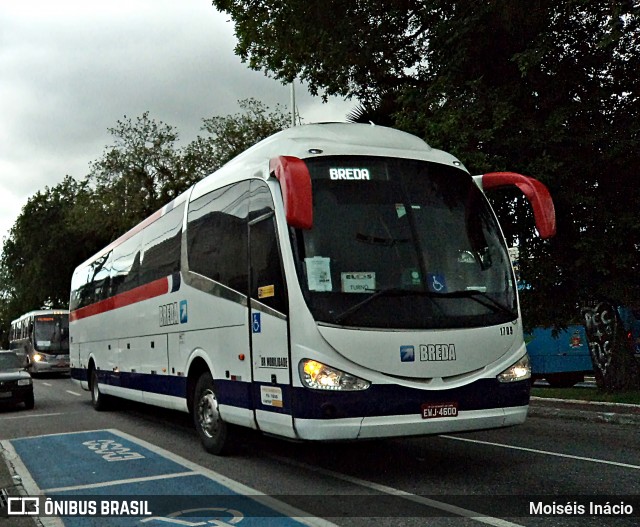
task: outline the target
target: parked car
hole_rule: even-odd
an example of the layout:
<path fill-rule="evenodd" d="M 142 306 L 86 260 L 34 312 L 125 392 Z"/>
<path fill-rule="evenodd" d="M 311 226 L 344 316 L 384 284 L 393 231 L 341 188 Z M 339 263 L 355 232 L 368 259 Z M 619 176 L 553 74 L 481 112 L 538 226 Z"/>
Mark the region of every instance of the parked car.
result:
<path fill-rule="evenodd" d="M 23 403 L 28 410 L 34 408 L 34 399 L 33 384 L 31 376 L 27 370 L 28 364 L 28 360 L 23 354 L 19 354 L 13 351 L 0 350 L 0 405 L 15 405 Z"/>

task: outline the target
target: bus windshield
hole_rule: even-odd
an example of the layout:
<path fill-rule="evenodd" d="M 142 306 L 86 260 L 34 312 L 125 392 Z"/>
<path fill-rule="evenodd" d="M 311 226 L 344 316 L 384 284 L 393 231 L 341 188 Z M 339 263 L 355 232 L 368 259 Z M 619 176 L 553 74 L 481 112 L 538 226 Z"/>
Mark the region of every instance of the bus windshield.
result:
<path fill-rule="evenodd" d="M 341 156 L 306 160 L 312 180 L 313 202 L 313 227 L 309 230 L 297 230 L 297 269 L 308 306 L 317 321 L 345 326 L 376 328 L 423 329 L 464 328 L 499 324 L 518 319 L 515 282 L 507 250 L 497 222 L 486 200 L 469 175 L 460 169 L 430 162 L 381 157 Z"/>
<path fill-rule="evenodd" d="M 50 353 L 50 352 L 69 353 L 69 324 L 67 315 L 48 315 L 44 316 L 36 316 L 34 322 L 34 348 L 41 352 Z"/>

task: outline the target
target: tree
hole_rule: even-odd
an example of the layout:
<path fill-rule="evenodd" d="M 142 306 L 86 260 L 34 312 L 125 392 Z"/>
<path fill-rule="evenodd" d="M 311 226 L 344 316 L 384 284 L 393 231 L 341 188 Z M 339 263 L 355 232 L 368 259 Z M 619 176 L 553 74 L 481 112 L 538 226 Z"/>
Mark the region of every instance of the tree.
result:
<path fill-rule="evenodd" d="M 226 116 L 216 116 L 203 119 L 202 130 L 209 134 L 204 137 L 199 136 L 183 150 L 182 156 L 186 172 L 192 174 L 198 179 L 204 177 L 221 167 L 226 163 L 261 140 L 288 127 L 290 118 L 277 105 L 275 110 L 270 111 L 267 106 L 255 99 L 250 98 L 237 101 L 242 112 Z"/>
<path fill-rule="evenodd" d="M 107 129 L 114 138 L 114 143 L 107 147 L 101 158 L 91 164 L 91 171 L 87 179 L 94 185 L 104 210 L 107 230 L 116 233 L 124 232 L 155 211 L 186 188 L 175 183 L 181 181 L 178 155 L 176 145 L 179 133 L 171 126 L 154 120 L 149 117 L 149 111 L 134 120 L 125 116 L 124 120 L 118 120 L 116 127 Z"/>
<path fill-rule="evenodd" d="M 26 312 L 34 309 L 67 306 L 69 299 L 69 286 L 73 269 L 84 257 L 84 247 L 74 236 L 74 227 L 70 221 L 70 211 L 79 193 L 83 192 L 84 186 L 67 176 L 61 183 L 51 188 L 46 188 L 32 196 L 22 210 L 4 242 L 0 265 L 0 292 L 3 301 L 0 308 L 0 322 L 3 328 L 8 328 L 11 321 Z"/>
<path fill-rule="evenodd" d="M 595 0 L 537 1 L 524 3 L 500 1 L 394 0 L 387 2 L 294 1 L 285 3 L 265 0 L 257 4 L 248 0 L 214 0 L 213 5 L 229 14 L 236 24 L 237 54 L 253 68 L 263 70 L 286 82 L 298 77 L 307 83 L 312 93 L 357 97 L 371 109 L 387 103 L 395 126 L 424 138 L 433 146 L 447 150 L 460 157 L 473 174 L 494 170 L 513 170 L 536 177 L 549 186 L 556 205 L 558 235 L 546 242 L 535 237 L 528 209 L 519 201 L 501 204 L 494 198 L 507 239 L 519 242 L 522 278 L 531 286 L 522 295 L 525 323 L 561 327 L 580 316 L 581 307 L 595 300 L 639 306 L 640 300 L 640 224 L 637 220 L 640 187 L 637 183 L 640 161 L 633 155 L 640 143 L 640 5 L 630 0 L 603 2 Z"/>

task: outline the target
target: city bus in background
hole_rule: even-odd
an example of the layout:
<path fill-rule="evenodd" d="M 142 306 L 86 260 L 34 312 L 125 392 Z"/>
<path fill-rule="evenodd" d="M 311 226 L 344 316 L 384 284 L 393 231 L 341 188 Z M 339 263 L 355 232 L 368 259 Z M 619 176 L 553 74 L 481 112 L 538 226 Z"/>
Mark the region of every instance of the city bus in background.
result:
<path fill-rule="evenodd" d="M 550 386 L 556 388 L 571 387 L 585 380 L 585 374 L 593 374 L 592 363 L 584 326 L 580 324 L 571 324 L 559 331 L 549 327 L 536 326 L 531 332 L 525 332 L 524 336 L 528 354 L 530 358 L 532 385 L 537 380 L 545 379 Z M 521 279 L 519 261 L 519 247 L 509 247 L 509 252 L 518 286 L 519 291 L 529 289 L 530 285 Z"/>
<path fill-rule="evenodd" d="M 551 387 L 560 388 L 571 387 L 585 380 L 586 375 L 590 376 L 594 375 L 594 365 L 589 347 L 589 340 L 583 323 L 567 325 L 566 329 L 554 332 L 552 328 L 537 327 L 530 333 L 525 333 L 525 340 L 531 363 L 533 380 L 540 379 L 546 380 Z M 618 304 L 615 308 L 627 342 L 629 352 L 633 354 L 636 360 L 640 362 L 640 310 Z"/>
<path fill-rule="evenodd" d="M 540 237 L 550 237 L 555 233 L 555 212 L 546 187 L 534 179 L 509 172 L 471 176 L 459 160 L 404 132 L 372 125 L 329 123 L 289 128 L 262 141 L 204 179 L 79 266 L 72 276 L 70 305 L 71 377 L 91 393 L 93 406 L 101 411 L 113 396 L 189 412 L 206 451 L 220 454 L 232 449 L 237 426 L 295 440 L 324 441 L 424 435 L 504 427 L 522 423 L 527 416 L 530 388 L 530 367 L 523 336 L 516 281 L 500 226 L 482 190 L 514 184 L 530 199 Z"/>
<path fill-rule="evenodd" d="M 529 356 L 530 356 L 533 380 L 544 379 L 552 388 L 563 388 L 570 387 L 585 381 L 585 375 L 593 375 L 593 366 L 584 326 L 583 324 L 572 324 L 556 332 L 551 328 L 537 327 L 531 332 L 525 334 L 525 340 Z"/>
<path fill-rule="evenodd" d="M 65 309 L 44 309 L 32 311 L 23 315 L 11 323 L 10 334 L 10 349 L 23 354 L 29 359 L 28 369 L 32 374 L 45 373 L 69 373 L 70 368 L 69 359 L 69 311 Z"/>

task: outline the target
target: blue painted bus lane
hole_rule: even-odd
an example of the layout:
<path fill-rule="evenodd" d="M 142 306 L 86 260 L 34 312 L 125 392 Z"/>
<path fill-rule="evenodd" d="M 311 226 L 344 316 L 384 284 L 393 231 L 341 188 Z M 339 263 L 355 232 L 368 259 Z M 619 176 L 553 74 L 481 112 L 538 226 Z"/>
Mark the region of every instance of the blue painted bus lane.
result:
<path fill-rule="evenodd" d="M 20 474 L 30 484 L 26 486 L 30 496 L 41 495 L 39 516 L 44 524 L 59 525 L 66 527 L 138 526 L 142 527 L 193 526 L 236 526 L 241 527 L 268 526 L 297 527 L 302 526 L 329 527 L 334 525 L 322 519 L 313 517 L 299 510 L 162 449 L 116 430 L 100 430 L 85 432 L 24 438 L 8 441 L 26 474 Z"/>

